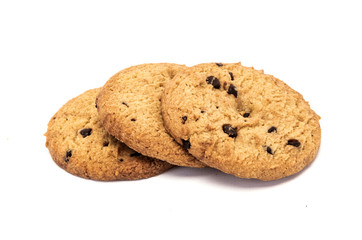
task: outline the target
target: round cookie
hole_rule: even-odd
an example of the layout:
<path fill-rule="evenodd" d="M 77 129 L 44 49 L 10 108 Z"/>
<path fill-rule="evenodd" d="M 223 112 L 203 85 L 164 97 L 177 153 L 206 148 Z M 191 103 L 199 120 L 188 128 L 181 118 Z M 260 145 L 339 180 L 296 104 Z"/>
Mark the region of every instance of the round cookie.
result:
<path fill-rule="evenodd" d="M 94 89 L 88 91 L 69 101 L 52 117 L 48 125 L 48 129 L 46 133 L 46 146 L 56 164 L 68 172 L 77 176 L 89 179 L 109 181 L 110 180 L 133 180 L 151 177 L 162 173 L 171 168 L 173 166 L 166 162 L 146 157 L 134 151 L 107 133 L 100 123 L 95 104 L 96 97 L 100 89 Z"/>
<path fill-rule="evenodd" d="M 199 160 L 210 166 L 242 178 L 254 178 L 267 181 L 282 178 L 299 172 L 315 158 L 321 141 L 320 117 L 313 111 L 303 97 L 280 80 L 272 76 L 249 67 L 245 67 L 238 63 L 232 64 L 211 63 L 201 64 L 187 69 L 178 75 L 166 85 L 162 100 L 162 109 L 163 117 L 166 128 L 180 144 Z"/>
<path fill-rule="evenodd" d="M 97 102 L 99 117 L 103 125 L 108 132 L 127 145 L 141 154 L 166 161 L 175 165 L 191 167 L 204 167 L 204 164 L 197 160 L 180 146 L 167 132 L 164 127 L 161 112 L 161 96 L 164 89 L 164 85 L 174 77 L 177 73 L 186 69 L 187 67 L 181 65 L 165 63 L 157 64 L 144 64 L 135 66 L 122 70 L 109 79 L 102 89 L 97 98 Z"/>

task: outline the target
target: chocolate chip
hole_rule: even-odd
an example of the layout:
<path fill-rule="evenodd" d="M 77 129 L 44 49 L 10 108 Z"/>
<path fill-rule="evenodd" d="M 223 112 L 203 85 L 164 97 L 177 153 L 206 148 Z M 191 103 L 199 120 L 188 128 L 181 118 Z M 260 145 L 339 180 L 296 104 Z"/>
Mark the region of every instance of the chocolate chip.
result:
<path fill-rule="evenodd" d="M 187 116 L 183 116 L 182 119 L 182 121 L 183 119 L 182 124 L 186 124 L 185 123 L 187 119 Z"/>
<path fill-rule="evenodd" d="M 250 113 L 244 113 L 243 116 L 244 118 L 248 118 L 250 115 Z"/>
<path fill-rule="evenodd" d="M 121 159 L 118 161 L 122 162 L 125 160 Z"/>
<path fill-rule="evenodd" d="M 79 132 L 83 137 L 84 138 L 91 135 L 92 131 L 92 129 L 90 128 L 85 128 L 79 131 L 81 132 Z"/>
<path fill-rule="evenodd" d="M 221 63 L 216 63 L 216 65 L 220 67 L 224 65 Z"/>
<path fill-rule="evenodd" d="M 103 147 L 108 147 L 109 146 L 109 142 L 107 141 L 103 143 Z"/>
<path fill-rule="evenodd" d="M 130 158 L 131 157 L 141 156 L 141 154 L 137 152 L 130 154 Z"/>
<path fill-rule="evenodd" d="M 287 145 L 290 145 L 295 147 L 299 147 L 301 144 L 298 140 L 294 139 L 289 139 Z"/>
<path fill-rule="evenodd" d="M 201 113 L 205 113 L 205 111 L 203 110 L 201 110 Z"/>
<path fill-rule="evenodd" d="M 233 138 L 237 137 L 237 128 L 233 128 L 230 124 L 224 124 L 222 127 L 223 131 L 227 134 L 228 134 L 229 137 Z"/>
<path fill-rule="evenodd" d="M 95 108 L 98 108 L 97 103 L 95 103 Z"/>
<path fill-rule="evenodd" d="M 230 77 L 233 82 L 234 78 L 234 77 L 232 72 L 229 72 Z"/>
<path fill-rule="evenodd" d="M 66 153 L 66 157 L 71 157 L 72 155 L 72 150 L 68 150 Z"/>
<path fill-rule="evenodd" d="M 213 76 L 210 76 L 206 78 L 206 82 L 209 84 L 211 84 L 214 88 L 219 89 L 220 89 L 220 85 L 221 87 L 219 79 Z"/>
<path fill-rule="evenodd" d="M 267 153 L 271 154 L 272 156 L 273 154 L 272 149 L 268 146 L 266 148 Z"/>
<path fill-rule="evenodd" d="M 136 121 L 136 119 L 132 118 L 131 121 Z"/>
<path fill-rule="evenodd" d="M 69 158 L 72 157 L 72 150 L 68 150 L 66 153 L 65 159 L 64 160 L 65 162 L 69 162 Z"/>
<path fill-rule="evenodd" d="M 182 147 L 185 149 L 189 149 L 191 146 L 191 144 L 189 140 L 187 140 L 181 139 L 182 143 Z"/>
<path fill-rule="evenodd" d="M 277 132 L 277 128 L 273 126 L 268 129 L 268 133 Z"/>
<path fill-rule="evenodd" d="M 237 97 L 238 93 L 235 86 L 232 84 L 231 83 L 228 89 L 227 92 L 229 94 L 235 95 L 233 96 Z"/>
<path fill-rule="evenodd" d="M 128 107 L 130 106 L 125 102 L 122 102 L 122 104 Z"/>

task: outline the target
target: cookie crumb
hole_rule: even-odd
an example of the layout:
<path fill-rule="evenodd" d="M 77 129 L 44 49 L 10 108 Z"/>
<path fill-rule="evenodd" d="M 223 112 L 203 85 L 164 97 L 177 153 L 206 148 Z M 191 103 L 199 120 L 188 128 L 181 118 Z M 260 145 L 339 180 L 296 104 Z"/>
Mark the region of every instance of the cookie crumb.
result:
<path fill-rule="evenodd" d="M 223 88 L 226 89 L 227 83 L 228 82 L 224 82 L 223 84 Z"/>

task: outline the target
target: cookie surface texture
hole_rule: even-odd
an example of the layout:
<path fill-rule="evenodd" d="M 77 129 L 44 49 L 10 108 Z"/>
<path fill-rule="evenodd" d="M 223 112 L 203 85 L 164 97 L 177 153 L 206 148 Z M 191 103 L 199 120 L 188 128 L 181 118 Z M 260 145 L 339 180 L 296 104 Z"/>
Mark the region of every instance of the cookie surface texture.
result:
<path fill-rule="evenodd" d="M 255 69 L 243 66 L 239 63 L 234 64 L 208 63 L 191 67 L 175 77 L 172 82 L 166 85 L 162 100 L 162 112 L 166 128 L 180 144 L 184 144 L 195 157 L 210 166 L 242 178 L 253 178 L 265 181 L 279 179 L 299 172 L 315 158 L 321 141 L 320 117 L 313 111 L 303 97 L 280 80 Z"/>
<path fill-rule="evenodd" d="M 133 180 L 151 177 L 159 174 L 173 167 L 166 162 L 146 157 L 134 151 L 107 133 L 100 123 L 95 104 L 96 97 L 100 89 L 94 89 L 88 91 L 69 101 L 53 116 L 48 125 L 48 129 L 46 135 L 46 145 L 52 157 L 56 164 L 71 174 L 88 179 L 108 181 L 113 180 Z"/>
<path fill-rule="evenodd" d="M 163 160 L 175 165 L 193 167 L 202 167 L 205 165 L 197 160 L 180 146 L 166 131 L 164 127 L 161 111 L 161 96 L 164 89 L 164 85 L 174 77 L 179 72 L 187 68 L 181 65 L 164 63 L 157 64 L 144 64 L 131 67 L 123 70 L 111 77 L 104 86 L 97 99 L 98 112 L 101 122 L 108 132 L 136 151 L 144 155 Z"/>

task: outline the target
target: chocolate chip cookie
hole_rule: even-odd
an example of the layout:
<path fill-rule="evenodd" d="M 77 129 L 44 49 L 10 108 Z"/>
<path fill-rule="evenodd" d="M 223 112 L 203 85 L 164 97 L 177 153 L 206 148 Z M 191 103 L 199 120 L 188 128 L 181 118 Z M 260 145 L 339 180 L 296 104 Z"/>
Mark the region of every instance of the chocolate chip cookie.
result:
<path fill-rule="evenodd" d="M 186 69 L 187 67 L 181 65 L 165 63 L 157 64 L 144 64 L 131 67 L 121 71 L 109 79 L 102 89 L 97 98 L 97 102 L 99 117 L 103 125 L 108 132 L 127 145 L 141 154 L 166 161 L 175 165 L 193 167 L 201 167 L 205 166 L 177 144 L 164 128 L 161 112 L 161 96 L 164 89 L 164 85 L 174 77 L 177 73 Z"/>
<path fill-rule="evenodd" d="M 299 172 L 315 158 L 321 141 L 320 117 L 313 111 L 303 97 L 280 80 L 255 69 L 243 66 L 239 63 L 231 64 L 213 63 L 199 65 L 186 69 L 166 85 L 162 98 L 162 111 L 165 127 L 180 144 L 199 160 L 210 166 L 242 178 L 254 178 L 262 180 L 270 180 L 279 179 Z"/>
<path fill-rule="evenodd" d="M 100 89 L 93 89 L 82 94 L 66 103 L 50 120 L 46 134 L 46 146 L 56 164 L 68 172 L 77 176 L 89 179 L 109 181 L 110 180 L 131 180 L 147 178 L 160 174 L 171 168 L 173 166 L 166 162 L 143 156 L 139 153 L 129 148 L 107 133 L 100 123 L 95 104 L 96 97 Z"/>

